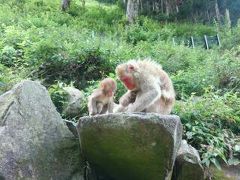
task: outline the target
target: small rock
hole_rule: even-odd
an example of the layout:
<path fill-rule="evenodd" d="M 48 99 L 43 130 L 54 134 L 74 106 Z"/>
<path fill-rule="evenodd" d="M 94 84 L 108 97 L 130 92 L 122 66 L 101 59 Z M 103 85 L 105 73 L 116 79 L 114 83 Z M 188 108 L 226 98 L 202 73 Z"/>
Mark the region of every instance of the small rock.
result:
<path fill-rule="evenodd" d="M 79 116 L 80 118 L 80 114 L 82 102 L 84 97 L 83 93 L 79 90 L 73 87 L 64 87 L 63 89 L 66 91 L 67 95 L 67 104 L 65 108 L 63 110 L 63 114 L 65 114 L 67 116 L 74 117 Z"/>
<path fill-rule="evenodd" d="M 204 171 L 202 166 L 201 163 L 200 157 L 198 152 L 195 148 L 190 145 L 188 145 L 186 140 L 182 140 L 181 146 L 177 153 L 177 156 L 174 168 L 173 179 L 174 180 L 203 180 L 204 178 Z"/>

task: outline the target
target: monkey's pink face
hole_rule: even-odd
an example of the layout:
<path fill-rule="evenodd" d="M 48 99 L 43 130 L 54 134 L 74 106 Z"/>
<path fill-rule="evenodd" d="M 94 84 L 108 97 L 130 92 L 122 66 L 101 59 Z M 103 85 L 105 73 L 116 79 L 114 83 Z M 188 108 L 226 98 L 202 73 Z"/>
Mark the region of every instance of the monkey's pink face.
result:
<path fill-rule="evenodd" d="M 123 83 L 127 89 L 132 90 L 136 89 L 136 84 L 133 76 L 134 70 L 134 66 L 132 65 L 122 64 L 124 65 L 119 65 L 116 70 L 116 72 L 119 78 Z"/>
<path fill-rule="evenodd" d="M 116 90 L 116 85 L 114 81 L 107 79 L 106 79 L 102 81 L 100 85 L 101 88 L 104 92 L 106 96 L 111 97 L 113 96 Z"/>
<path fill-rule="evenodd" d="M 105 88 L 104 90 L 105 92 L 108 97 L 112 97 L 114 94 L 116 90 L 115 86 L 108 85 L 110 86 L 106 87 Z"/>
<path fill-rule="evenodd" d="M 124 76 L 120 78 L 120 79 L 123 83 L 127 89 L 132 90 L 133 90 L 137 87 L 136 86 L 133 80 L 133 77 L 129 76 Z"/>

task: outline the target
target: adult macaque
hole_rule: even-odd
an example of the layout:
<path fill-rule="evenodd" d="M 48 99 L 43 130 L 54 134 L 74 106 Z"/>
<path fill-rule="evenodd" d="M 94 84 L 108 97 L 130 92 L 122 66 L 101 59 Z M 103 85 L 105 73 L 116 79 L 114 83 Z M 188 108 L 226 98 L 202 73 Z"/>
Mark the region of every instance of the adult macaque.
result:
<path fill-rule="evenodd" d="M 174 104 L 175 100 L 175 94 L 172 82 L 168 75 L 162 68 L 160 65 L 150 60 L 132 60 L 128 62 L 117 66 L 116 71 L 117 76 L 128 90 L 128 92 L 123 95 L 119 100 L 120 104 L 114 111 L 117 112 L 154 112 L 162 114 L 170 114 Z"/>
<path fill-rule="evenodd" d="M 112 113 L 113 111 L 114 103 L 113 98 L 117 87 L 116 85 L 116 81 L 110 78 L 106 78 L 100 82 L 100 86 L 97 90 L 96 88 L 91 95 L 88 100 L 88 107 L 89 115 L 92 116 L 97 114 Z"/>

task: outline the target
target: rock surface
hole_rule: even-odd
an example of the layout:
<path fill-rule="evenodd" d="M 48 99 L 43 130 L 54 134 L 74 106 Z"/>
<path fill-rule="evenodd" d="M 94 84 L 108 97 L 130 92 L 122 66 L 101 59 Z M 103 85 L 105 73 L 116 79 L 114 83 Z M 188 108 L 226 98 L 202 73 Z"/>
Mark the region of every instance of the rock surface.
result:
<path fill-rule="evenodd" d="M 224 163 L 224 162 L 220 162 L 222 163 L 220 164 L 222 169 L 220 170 L 215 167 L 216 166 L 211 166 L 209 170 L 209 176 L 213 179 L 230 180 L 240 180 L 240 164 L 236 165 L 231 165 L 229 166 Z"/>
<path fill-rule="evenodd" d="M 182 140 L 182 142 L 180 148 L 177 153 L 177 156 L 174 168 L 173 179 L 174 180 L 189 180 L 187 179 L 196 180 L 203 180 L 204 178 L 204 171 L 202 166 L 201 163 L 200 157 L 198 151 L 190 145 L 188 145 L 186 140 Z"/>
<path fill-rule="evenodd" d="M 78 141 L 67 128 L 53 104 L 47 91 L 43 86 L 36 82 L 26 80 L 18 84 L 11 90 L 0 96 L 0 179 L 12 180 L 16 179 L 43 180 L 49 179 L 56 180 L 60 180 L 71 179 L 72 174 L 82 170 L 81 169 Z"/>
<path fill-rule="evenodd" d="M 84 155 L 92 167 L 96 170 L 97 174 L 103 174 L 107 179 L 126 180 L 166 180 L 171 179 L 173 164 L 182 139 L 182 125 L 179 118 L 180 117 L 167 115 L 163 116 L 152 113 L 136 113 L 132 114 L 123 113 L 102 115 L 91 117 L 81 117 L 77 127 L 80 137 L 80 142 L 82 149 Z"/>
<path fill-rule="evenodd" d="M 79 90 L 73 87 L 64 87 L 63 89 L 66 91 L 67 95 L 67 104 L 65 108 L 63 109 L 63 113 L 67 116 L 73 117 L 78 116 L 80 117 L 81 104 L 83 100 L 84 96 L 82 92 Z"/>

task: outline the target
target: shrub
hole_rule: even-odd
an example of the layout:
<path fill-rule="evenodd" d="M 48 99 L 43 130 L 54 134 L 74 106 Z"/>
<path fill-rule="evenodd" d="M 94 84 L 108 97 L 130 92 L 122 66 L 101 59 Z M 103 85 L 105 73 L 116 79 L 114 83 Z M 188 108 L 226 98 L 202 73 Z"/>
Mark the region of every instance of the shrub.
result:
<path fill-rule="evenodd" d="M 65 106 L 66 106 L 67 100 L 67 95 L 66 91 L 62 88 L 66 85 L 65 84 L 61 82 L 57 82 L 56 84 L 51 85 L 48 89 L 51 99 L 53 102 L 56 108 L 59 113 L 62 113 Z"/>
<path fill-rule="evenodd" d="M 240 92 L 240 64 L 240 59 L 235 56 L 237 55 L 233 53 L 238 51 L 234 50 L 233 52 L 233 50 L 229 51 L 226 50 L 222 57 L 216 60 L 214 66 L 213 72 L 215 75 L 215 80 L 217 83 L 219 89 L 222 89 L 226 91 L 231 90 L 231 91 Z"/>
<path fill-rule="evenodd" d="M 0 62 L 4 65 L 10 67 L 15 65 L 17 57 L 17 52 L 13 47 L 9 46 L 5 46 L 2 50 L 2 52 L 0 54 Z"/>
<path fill-rule="evenodd" d="M 115 78 L 114 71 L 117 64 L 133 59 L 150 57 L 160 63 L 165 71 L 171 76 L 176 90 L 178 99 L 175 111 L 182 119 L 185 130 L 185 138 L 200 151 L 204 164 L 217 163 L 220 157 L 229 164 L 239 162 L 233 157 L 239 157 L 239 149 L 237 135 L 239 135 L 239 96 L 240 82 L 239 56 L 240 52 L 239 43 L 239 27 L 229 29 L 222 27 L 212 27 L 199 24 L 160 22 L 141 15 L 134 25 L 127 24 L 124 11 L 115 5 L 108 5 L 93 1 L 87 2 L 85 8 L 80 6 L 81 2 L 72 2 L 70 9 L 63 13 L 59 8 L 60 0 L 20 0 L 1 0 L 0 5 L 0 93 L 4 92 L 17 82 L 24 78 L 41 79 L 48 88 L 55 105 L 60 113 L 64 107 L 65 93 L 61 87 L 72 82 L 75 87 L 84 90 L 85 98 L 89 96 L 98 85 L 98 81 L 107 76 Z M 219 32 L 222 43 L 222 48 L 213 48 L 207 51 L 199 47 L 192 49 L 187 47 L 182 43 L 174 46 L 171 38 L 187 39 L 192 36 L 201 38 L 204 34 L 213 35 Z M 126 90 L 118 80 L 118 90 L 116 94 L 116 102 Z M 82 114 L 87 116 L 87 102 L 85 99 Z M 166 17 L 159 17 L 166 20 Z M 207 89 L 211 87 L 211 92 Z"/>
<path fill-rule="evenodd" d="M 240 98 L 237 97 L 237 94 L 229 93 L 225 93 L 222 97 L 220 93 L 215 93 L 211 91 L 206 91 L 202 97 L 198 97 L 194 95 L 191 96 L 191 98 L 184 101 L 180 101 L 176 103 L 175 109 L 175 113 L 181 117 L 182 122 L 184 126 L 184 136 L 194 147 L 198 149 L 201 155 L 202 160 L 203 164 L 209 166 L 210 163 L 212 163 L 219 167 L 219 159 L 223 160 L 225 163 L 229 164 L 236 163 L 234 164 L 240 163 L 239 159 L 233 157 L 234 153 L 238 157 L 240 152 L 238 145 L 240 139 L 237 135 L 240 131 Z"/>
<path fill-rule="evenodd" d="M 0 65 L 0 95 L 8 90 L 12 88 L 12 86 L 19 82 L 20 81 L 21 81 L 23 76 L 27 77 L 26 76 L 27 73 L 28 75 L 28 72 L 23 72 L 23 70 L 19 69 L 18 73 L 14 73 L 16 72 L 12 69 L 5 66 L 1 64 Z"/>

